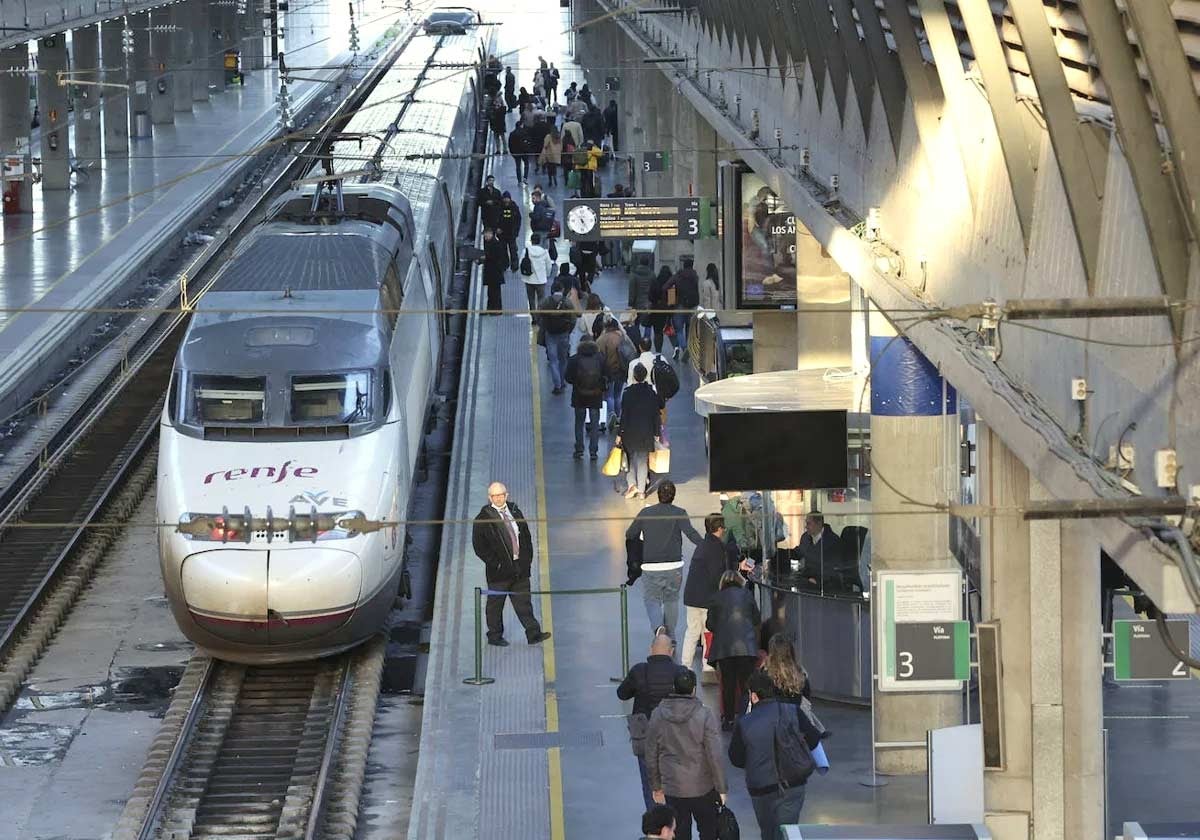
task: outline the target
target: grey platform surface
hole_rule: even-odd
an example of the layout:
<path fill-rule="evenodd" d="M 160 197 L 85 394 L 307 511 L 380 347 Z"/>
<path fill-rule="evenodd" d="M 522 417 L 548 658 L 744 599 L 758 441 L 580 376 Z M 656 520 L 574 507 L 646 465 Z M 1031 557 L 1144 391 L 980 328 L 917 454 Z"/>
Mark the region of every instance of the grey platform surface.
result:
<path fill-rule="evenodd" d="M 111 830 L 133 788 L 180 673 L 190 657 L 192 647 L 178 630 L 164 597 L 158 568 L 156 532 L 151 528 L 133 528 L 122 535 L 36 667 L 13 708 L 0 721 L 0 840 L 39 840 L 43 838 L 102 838 Z M 154 521 L 155 493 L 149 492 L 132 519 L 138 523 Z"/>
<path fill-rule="evenodd" d="M 77 340 L 83 315 L 77 312 L 13 312 L 22 307 L 77 309 L 100 305 L 130 281 L 130 265 L 158 251 L 164 240 L 182 238 L 190 217 L 237 186 L 249 157 L 242 156 L 279 133 L 275 100 L 279 82 L 275 68 L 247 74 L 245 87 L 231 87 L 177 116 L 173 125 L 154 126 L 154 138 L 131 139 L 130 156 L 104 159 L 73 191 L 34 190 L 34 213 L 3 216 L 0 241 L 0 333 L 0 398 L 14 391 L 38 366 L 40 358 L 49 360 L 58 344 Z M 328 69 L 308 71 L 290 87 L 296 112 L 315 100 L 350 58 L 345 32 L 328 30 L 329 18 L 314 7 L 310 23 L 292 38 L 298 50 L 288 55 L 291 66 L 322 66 Z M 363 24 L 362 42 L 369 45 L 396 19 L 390 15 Z"/>

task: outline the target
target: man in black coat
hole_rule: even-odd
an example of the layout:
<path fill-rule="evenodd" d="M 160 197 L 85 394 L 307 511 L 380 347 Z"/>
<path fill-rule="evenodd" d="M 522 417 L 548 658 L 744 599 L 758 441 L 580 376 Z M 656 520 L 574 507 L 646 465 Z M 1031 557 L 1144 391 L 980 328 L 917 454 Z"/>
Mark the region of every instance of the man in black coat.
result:
<path fill-rule="evenodd" d="M 839 588 L 843 564 L 843 554 L 841 541 L 825 521 L 820 511 L 812 511 L 805 518 L 805 532 L 794 552 L 802 561 L 800 573 L 812 584 L 834 589 Z M 853 572 L 857 578 L 857 567 Z"/>
<path fill-rule="evenodd" d="M 647 380 L 648 372 L 645 366 L 639 363 L 633 367 L 634 384 L 625 389 L 622 398 L 622 412 L 620 420 L 620 432 L 615 443 L 623 447 L 629 464 L 629 485 L 626 491 L 626 499 L 645 494 L 645 483 L 648 478 L 648 455 L 654 448 L 654 443 L 661 437 L 661 413 L 664 403 Z"/>
<path fill-rule="evenodd" d="M 569 358 L 564 375 L 565 381 L 572 385 L 571 403 L 574 410 L 575 447 L 574 458 L 579 461 L 583 457 L 584 425 L 588 423 L 588 442 L 591 461 L 597 460 L 600 422 L 600 411 L 607 388 L 607 382 L 604 361 L 592 336 L 584 335 L 579 342 L 576 354 Z"/>
<path fill-rule="evenodd" d="M 738 567 L 738 555 L 736 547 L 725 543 L 726 528 L 723 516 L 717 512 L 705 516 L 705 537 L 701 544 L 697 546 L 691 559 L 683 593 L 683 600 L 686 610 L 686 630 L 680 650 L 682 663 L 689 668 L 693 665 L 697 646 L 702 640 L 709 606 L 717 593 L 721 576 L 724 572 Z"/>
<path fill-rule="evenodd" d="M 686 359 L 687 336 L 691 317 L 699 303 L 699 277 L 694 268 L 694 261 L 686 256 L 681 262 L 681 267 L 666 285 L 665 289 L 675 288 L 677 312 L 671 316 L 676 336 L 674 356 L 678 360 L 681 356 L 681 347 L 684 348 L 682 355 Z"/>
<path fill-rule="evenodd" d="M 484 230 L 483 237 L 483 282 L 487 291 L 487 311 L 496 313 L 502 309 L 501 287 L 505 281 L 505 273 L 509 265 L 508 251 L 504 244 L 496 237 L 494 231 L 489 228 Z"/>
<path fill-rule="evenodd" d="M 506 108 L 511 111 L 516 104 L 516 99 L 515 95 L 516 83 L 515 77 L 510 66 L 505 66 L 504 85 Z"/>
<path fill-rule="evenodd" d="M 530 130 L 519 120 L 517 124 L 508 136 L 508 149 L 513 158 L 517 183 L 525 183 L 529 176 L 531 149 Z"/>
<path fill-rule="evenodd" d="M 502 483 L 494 482 L 488 486 L 489 503 L 483 506 L 474 521 L 472 537 L 473 550 L 484 564 L 488 589 L 511 594 L 487 595 L 486 616 L 488 644 L 507 647 L 503 626 L 503 610 L 505 598 L 509 598 L 531 644 L 540 644 L 552 635 L 542 630 L 532 608 L 530 578 L 533 552 L 531 536 L 528 524 L 519 508 L 508 500 L 507 488 Z"/>
<path fill-rule="evenodd" d="M 476 202 L 479 209 L 482 227 L 495 229 L 499 225 L 501 217 L 500 206 L 502 195 L 500 191 L 495 185 L 495 177 L 490 174 L 486 177 L 484 186 L 477 191 Z"/>
<path fill-rule="evenodd" d="M 520 209 L 512 198 L 510 192 L 506 191 L 502 194 L 499 209 L 500 218 L 497 227 L 497 236 L 506 248 L 509 260 L 509 268 L 514 271 L 518 268 L 519 256 L 517 243 L 520 236 L 522 215 Z"/>
<path fill-rule="evenodd" d="M 645 735 L 649 719 L 655 708 L 672 692 L 675 676 L 684 669 L 673 658 L 674 642 L 667 633 L 656 635 L 650 648 L 650 654 L 646 661 L 634 664 L 617 689 L 618 698 L 625 701 L 632 699 L 634 701 L 629 723 L 632 750 L 638 761 L 643 790 L 644 801 L 648 809 L 654 805 L 649 785 L 643 752 Z"/>

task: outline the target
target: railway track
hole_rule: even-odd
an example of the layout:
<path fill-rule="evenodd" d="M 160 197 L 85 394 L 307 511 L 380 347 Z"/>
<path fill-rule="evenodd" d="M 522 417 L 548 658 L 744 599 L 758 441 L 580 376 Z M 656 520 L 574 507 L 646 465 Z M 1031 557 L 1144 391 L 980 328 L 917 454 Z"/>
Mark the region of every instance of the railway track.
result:
<path fill-rule="evenodd" d="M 7 709 L 19 694 L 21 685 L 128 519 L 154 480 L 156 429 L 174 358 L 187 326 L 187 312 L 164 313 L 130 350 L 127 364 L 104 393 L 93 398 L 44 454 L 24 485 L 0 498 L 0 713 Z M 201 297 L 243 234 L 261 219 L 274 197 L 288 187 L 328 141 L 346 113 L 366 97 L 406 40 L 401 36 L 351 90 L 304 147 L 233 221 L 227 235 L 191 267 L 191 300 Z"/>
<path fill-rule="evenodd" d="M 351 652 L 327 659 L 276 666 L 247 666 L 196 657 L 190 664 L 114 835 L 115 840 L 146 840 L 294 838 L 299 839 L 352 837 L 357 817 L 359 791 L 366 762 L 385 646 L 381 637 Z"/>

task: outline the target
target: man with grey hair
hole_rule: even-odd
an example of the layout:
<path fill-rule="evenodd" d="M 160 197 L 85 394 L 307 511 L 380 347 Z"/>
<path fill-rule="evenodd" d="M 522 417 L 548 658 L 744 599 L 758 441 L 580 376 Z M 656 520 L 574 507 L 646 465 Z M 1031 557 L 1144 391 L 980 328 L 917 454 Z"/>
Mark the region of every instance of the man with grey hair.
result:
<path fill-rule="evenodd" d="M 505 597 L 509 598 L 530 644 L 538 644 L 550 638 L 550 633 L 543 631 L 533 612 L 530 581 L 533 552 L 531 536 L 527 521 L 516 504 L 509 500 L 506 485 L 495 481 L 488 486 L 488 503 L 481 508 L 474 521 L 472 539 L 474 551 L 484 564 L 488 588 L 504 594 L 488 594 L 486 608 L 486 617 L 488 644 L 505 647 L 509 644 L 504 637 L 503 612 Z"/>

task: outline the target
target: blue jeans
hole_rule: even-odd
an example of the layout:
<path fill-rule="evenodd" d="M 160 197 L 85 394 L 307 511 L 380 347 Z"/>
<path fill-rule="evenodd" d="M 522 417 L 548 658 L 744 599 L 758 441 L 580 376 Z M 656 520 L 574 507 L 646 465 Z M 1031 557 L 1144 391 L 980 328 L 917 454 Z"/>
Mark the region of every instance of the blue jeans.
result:
<path fill-rule="evenodd" d="M 588 434 L 589 452 L 593 454 L 598 452 L 600 408 L 586 408 L 574 407 L 575 452 L 582 453 L 583 449 L 585 415 L 589 424 Z"/>
<path fill-rule="evenodd" d="M 636 756 L 638 766 L 645 806 L 647 811 L 655 806 L 649 784 L 648 770 L 643 756 Z"/>
<path fill-rule="evenodd" d="M 686 310 L 675 314 L 674 313 L 671 317 L 675 332 L 674 344 L 682 353 L 686 353 L 688 344 L 687 336 L 692 312 Z"/>
<path fill-rule="evenodd" d="M 683 581 L 682 569 L 662 571 L 643 571 L 642 575 L 644 603 L 650 623 L 652 633 L 660 626 L 665 626 L 672 638 L 676 638 L 676 628 L 678 623 L 680 592 Z"/>
<path fill-rule="evenodd" d="M 625 379 L 617 375 L 609 385 L 606 396 L 609 417 L 608 422 L 611 425 L 615 424 L 620 414 L 620 410 L 621 398 L 625 383 Z"/>
<path fill-rule="evenodd" d="M 564 376 L 567 363 L 570 353 L 570 332 L 559 334 L 546 333 L 546 353 L 550 371 L 552 383 L 555 389 L 562 389 L 565 385 Z"/>
<path fill-rule="evenodd" d="M 634 487 L 640 492 L 645 492 L 646 484 L 649 475 L 648 464 L 648 453 L 626 450 L 626 455 L 628 462 L 628 485 Z"/>
<path fill-rule="evenodd" d="M 805 798 L 806 785 L 798 785 L 776 793 L 751 797 L 754 810 L 762 838 L 774 838 L 779 836 L 779 826 L 797 825 Z"/>

